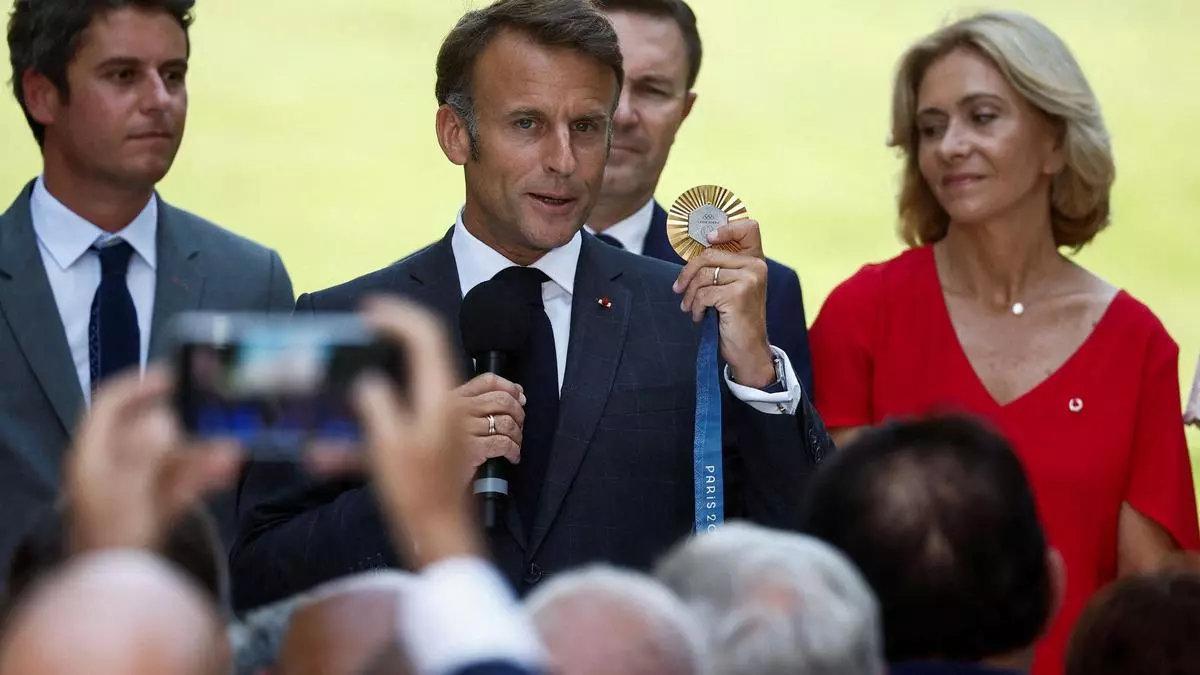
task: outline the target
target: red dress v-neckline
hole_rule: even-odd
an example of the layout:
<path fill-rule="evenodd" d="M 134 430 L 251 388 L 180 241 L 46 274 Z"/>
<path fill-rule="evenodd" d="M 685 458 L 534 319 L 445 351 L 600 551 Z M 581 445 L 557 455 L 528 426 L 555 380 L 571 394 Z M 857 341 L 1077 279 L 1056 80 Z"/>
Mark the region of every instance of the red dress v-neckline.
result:
<path fill-rule="evenodd" d="M 947 331 L 946 339 L 954 346 L 955 353 L 960 365 L 967 372 L 979 395 L 994 408 L 1001 411 L 1013 409 L 1027 400 L 1034 398 L 1041 391 L 1052 387 L 1055 381 L 1071 369 L 1075 362 L 1083 358 L 1089 348 L 1107 328 L 1114 307 L 1126 292 L 1120 288 L 1109 301 L 1097 322 L 1081 343 L 1069 354 L 1065 360 L 1048 375 L 1008 402 L 1002 403 L 998 401 L 983 381 L 962 344 L 954 324 L 941 284 L 932 246 L 920 250 L 926 253 L 925 265 L 942 322 L 943 330 Z"/>
<path fill-rule="evenodd" d="M 1117 576 L 1117 521 L 1124 502 L 1160 525 L 1187 550 L 1200 549 L 1195 497 L 1180 413 L 1177 347 L 1153 313 L 1125 291 L 1118 291 L 1090 333 L 1064 362 L 1028 391 L 1002 406 L 993 398 L 971 364 L 955 330 L 938 278 L 931 248 L 909 250 L 889 261 L 865 266 L 831 293 L 810 331 L 817 409 L 831 428 L 846 428 L 932 414 L 966 414 L 978 417 L 1009 440 L 1026 471 L 1049 544 L 1061 552 L 1068 571 L 1063 603 L 1038 646 L 1033 675 L 1061 675 L 1063 655 L 1074 623 L 1095 591 Z"/>

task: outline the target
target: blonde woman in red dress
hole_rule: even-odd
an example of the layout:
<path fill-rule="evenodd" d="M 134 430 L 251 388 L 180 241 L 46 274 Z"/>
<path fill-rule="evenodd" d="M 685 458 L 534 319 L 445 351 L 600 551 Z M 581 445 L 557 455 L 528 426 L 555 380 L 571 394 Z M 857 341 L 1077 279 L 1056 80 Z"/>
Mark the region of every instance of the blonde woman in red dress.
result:
<path fill-rule="evenodd" d="M 1174 550 L 1200 548 L 1195 498 L 1180 411 L 1177 346 L 1154 314 L 1141 302 L 1062 254 L 1088 244 L 1109 221 L 1109 192 L 1115 173 L 1108 135 L 1095 97 L 1072 53 L 1054 33 L 1032 18 L 1018 13 L 983 13 L 948 26 L 915 43 L 900 60 L 893 98 L 892 142 L 906 159 L 899 205 L 901 232 L 910 249 L 890 261 L 865 266 L 831 293 L 811 331 L 818 409 L 838 442 L 885 419 L 942 411 L 966 411 L 988 420 L 1014 443 L 1032 483 L 1050 541 L 1060 554 L 1046 564 L 1066 570 L 1065 596 L 1054 621 L 1036 651 L 1034 674 L 1060 673 L 1068 633 L 1091 594 L 1118 575 L 1151 569 Z"/>

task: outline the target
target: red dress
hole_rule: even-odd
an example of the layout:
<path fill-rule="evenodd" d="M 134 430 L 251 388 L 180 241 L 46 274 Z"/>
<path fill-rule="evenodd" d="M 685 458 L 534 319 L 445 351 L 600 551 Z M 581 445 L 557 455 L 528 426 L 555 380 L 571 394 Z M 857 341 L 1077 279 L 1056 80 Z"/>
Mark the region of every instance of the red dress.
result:
<path fill-rule="evenodd" d="M 887 419 L 936 412 L 967 412 L 988 420 L 1010 440 L 1026 469 L 1050 544 L 1060 551 L 1068 568 L 1065 603 L 1038 646 L 1033 673 L 1041 675 L 1060 674 L 1069 631 L 1094 592 L 1115 578 L 1117 567 L 1117 527 L 1119 508 L 1124 501 L 1165 528 L 1185 550 L 1200 549 L 1195 496 L 1181 415 L 1177 346 L 1149 309 L 1121 290 L 1086 340 L 1060 368 L 1026 394 L 1001 407 L 986 390 L 963 351 L 946 308 L 931 247 L 910 250 L 889 261 L 866 266 L 832 291 L 810 332 L 815 378 L 816 406 L 829 428 L 873 425 Z"/>

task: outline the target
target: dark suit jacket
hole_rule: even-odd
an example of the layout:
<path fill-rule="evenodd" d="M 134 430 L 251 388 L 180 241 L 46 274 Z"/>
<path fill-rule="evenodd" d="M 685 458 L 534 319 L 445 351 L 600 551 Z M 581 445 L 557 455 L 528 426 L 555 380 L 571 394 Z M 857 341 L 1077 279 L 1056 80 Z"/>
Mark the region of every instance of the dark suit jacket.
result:
<path fill-rule="evenodd" d="M 490 549 L 498 567 L 521 593 L 548 574 L 591 561 L 603 560 L 646 569 L 667 547 L 690 532 L 693 516 L 692 456 L 697 328 L 679 309 L 679 297 L 670 290 L 679 267 L 605 245 L 584 233 L 574 291 L 570 339 L 557 431 L 535 521 L 522 524 L 515 508 L 508 507 L 503 525 L 489 534 Z M 258 504 L 245 517 L 232 557 L 235 606 L 249 608 L 298 591 L 332 577 L 397 562 L 369 489 L 357 482 L 309 483 L 291 466 L 256 464 L 247 473 L 241 502 Z M 725 401 L 727 513 L 775 526 L 794 527 L 804 480 L 831 445 L 820 419 L 805 400 L 795 416 L 763 414 L 727 395 Z M 394 293 L 424 304 L 451 326 L 464 377 L 471 371 L 457 331 L 461 293 L 449 232 L 444 239 L 389 267 L 343 285 L 298 299 L 297 312 L 353 309 L 370 293 Z M 612 300 L 608 310 L 594 300 L 602 296 Z"/>
<path fill-rule="evenodd" d="M 57 495 L 63 453 L 84 406 L 83 394 L 38 246 L 30 212 L 31 181 L 0 219 L 0 575 L 1 587 L 13 548 L 24 531 L 30 513 L 53 501 Z M 292 307 L 292 286 L 278 254 L 159 200 L 157 231 L 157 274 L 149 353 L 150 360 L 166 357 L 169 347 L 166 323 L 179 312 L 196 309 L 282 311 Z M 213 499 L 214 513 L 228 543 L 235 528 L 233 492 Z"/>
<path fill-rule="evenodd" d="M 788 266 L 767 258 L 768 271 L 766 309 L 768 332 L 771 343 L 786 352 L 803 386 L 806 398 L 814 398 L 814 391 L 811 357 L 801 286 L 796 272 Z M 643 254 L 654 258 L 681 265 L 685 264 L 671 246 L 667 236 L 666 226 L 667 212 L 655 201 L 651 226 L 644 241 Z"/>

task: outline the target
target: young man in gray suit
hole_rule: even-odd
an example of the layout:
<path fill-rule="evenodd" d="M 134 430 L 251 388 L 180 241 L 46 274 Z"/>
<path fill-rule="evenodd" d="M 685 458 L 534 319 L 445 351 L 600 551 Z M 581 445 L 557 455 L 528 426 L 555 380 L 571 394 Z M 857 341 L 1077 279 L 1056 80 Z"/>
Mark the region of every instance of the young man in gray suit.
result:
<path fill-rule="evenodd" d="M 291 283 L 278 254 L 163 202 L 154 187 L 167 174 L 182 140 L 187 110 L 188 29 L 194 0 L 111 0 L 85 3 L 60 0 L 15 0 L 8 31 L 14 92 L 43 154 L 42 174 L 24 187 L 0 219 L 0 568 L 6 570 L 11 551 L 33 511 L 56 499 L 62 452 L 95 387 L 111 374 L 165 356 L 168 346 L 165 325 L 180 311 L 202 309 L 288 312 L 293 299 Z M 226 538 L 233 530 L 233 499 L 228 494 L 211 504 Z"/>

